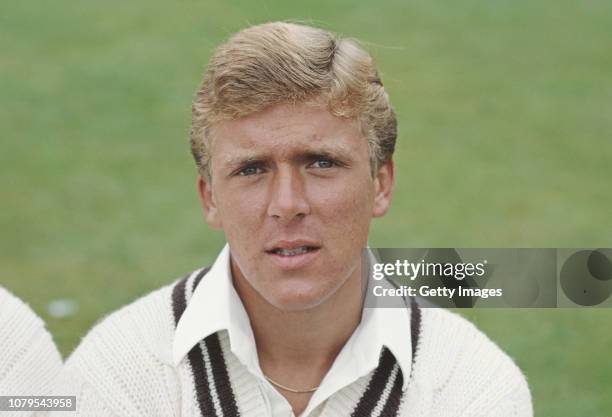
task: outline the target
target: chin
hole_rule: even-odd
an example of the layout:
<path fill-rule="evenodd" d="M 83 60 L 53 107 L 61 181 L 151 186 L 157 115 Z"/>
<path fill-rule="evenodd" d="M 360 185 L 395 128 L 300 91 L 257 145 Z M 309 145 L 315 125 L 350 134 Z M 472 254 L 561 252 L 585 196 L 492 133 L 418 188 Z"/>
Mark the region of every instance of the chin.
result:
<path fill-rule="evenodd" d="M 331 292 L 312 288 L 301 291 L 295 288 L 287 288 L 287 291 L 278 291 L 278 288 L 270 295 L 263 297 L 276 308 L 282 311 L 293 312 L 309 310 L 320 305 L 331 296 Z"/>

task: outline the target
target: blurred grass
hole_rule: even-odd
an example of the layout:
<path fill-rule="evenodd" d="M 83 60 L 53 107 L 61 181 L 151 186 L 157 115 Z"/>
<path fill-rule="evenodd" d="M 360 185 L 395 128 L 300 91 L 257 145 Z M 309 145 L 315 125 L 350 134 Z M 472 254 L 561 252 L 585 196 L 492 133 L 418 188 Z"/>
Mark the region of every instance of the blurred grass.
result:
<path fill-rule="evenodd" d="M 370 242 L 373 247 L 611 247 L 612 167 L 612 3 L 604 1 L 501 1 L 313 1 L 302 4 L 274 1 L 260 3 L 183 0 L 179 2 L 20 2 L 9 0 L 0 5 L 0 123 L 2 127 L 0 161 L 0 283 L 28 302 L 46 319 L 64 356 L 70 352 L 91 325 L 103 315 L 194 268 L 212 262 L 224 238 L 206 227 L 196 198 L 194 170 L 187 143 L 191 98 L 211 51 L 230 34 L 246 25 L 280 19 L 298 19 L 361 39 L 376 58 L 399 117 L 396 195 L 391 213 L 374 223 Z M 530 379 L 537 415 L 611 415 L 612 366 L 609 358 L 611 310 L 517 311 L 485 310 L 464 312 L 512 356 Z M 45 313 L 48 300 L 69 297 L 80 302 L 78 316 L 54 320 Z"/>

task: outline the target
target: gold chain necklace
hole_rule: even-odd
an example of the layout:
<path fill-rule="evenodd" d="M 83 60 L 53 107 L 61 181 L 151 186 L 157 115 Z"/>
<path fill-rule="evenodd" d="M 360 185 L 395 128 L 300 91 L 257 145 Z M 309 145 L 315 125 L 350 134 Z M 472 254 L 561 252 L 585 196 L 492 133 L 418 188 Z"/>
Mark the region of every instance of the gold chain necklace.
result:
<path fill-rule="evenodd" d="M 268 376 L 264 375 L 264 376 L 269 382 L 278 387 L 287 391 L 294 393 L 302 394 L 303 393 L 311 393 L 315 391 L 319 388 L 319 386 L 309 389 L 303 390 L 299 390 L 288 387 L 277 382 L 268 377 Z"/>

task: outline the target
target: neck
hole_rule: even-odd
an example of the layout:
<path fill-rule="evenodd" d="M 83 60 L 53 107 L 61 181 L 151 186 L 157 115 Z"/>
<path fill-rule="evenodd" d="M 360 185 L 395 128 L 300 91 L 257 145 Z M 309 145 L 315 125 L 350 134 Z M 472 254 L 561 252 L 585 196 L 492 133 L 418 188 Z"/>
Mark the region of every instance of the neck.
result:
<path fill-rule="evenodd" d="M 301 369 L 312 376 L 304 379 L 320 381 L 332 364 L 338 353 L 350 337 L 361 320 L 362 306 L 360 267 L 356 267 L 352 274 L 338 290 L 323 302 L 314 307 L 296 311 L 287 311 L 279 309 L 264 299 L 239 273 L 234 275 L 234 285 L 244 305 L 251 322 L 262 370 L 271 372 L 269 376 L 285 374 L 279 368 L 292 369 L 298 373 Z"/>

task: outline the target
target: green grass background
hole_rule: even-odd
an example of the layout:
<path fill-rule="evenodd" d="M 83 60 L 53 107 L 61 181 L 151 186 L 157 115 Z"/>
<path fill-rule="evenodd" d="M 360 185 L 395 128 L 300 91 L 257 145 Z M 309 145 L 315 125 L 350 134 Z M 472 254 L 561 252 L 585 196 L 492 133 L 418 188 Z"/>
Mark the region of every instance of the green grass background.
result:
<path fill-rule="evenodd" d="M 602 0 L 380 1 L 238 2 L 185 0 L 169 2 L 133 0 L 33 2 L 7 0 L 0 5 L 0 283 L 29 303 L 47 322 L 64 356 L 70 352 L 93 323 L 109 312 L 199 266 L 210 263 L 222 245 L 223 235 L 206 228 L 195 194 L 195 170 L 187 147 L 191 99 L 212 49 L 233 32 L 250 24 L 279 19 L 300 19 L 364 40 L 377 62 L 399 117 L 396 195 L 391 213 L 372 224 L 372 247 L 612 247 L 612 2 Z M 537 416 L 612 416 L 612 310 L 485 310 L 464 312 L 519 363 L 530 381 Z M 74 298 L 79 304 L 78 315 L 62 320 L 49 317 L 45 309 L 51 298 Z"/>

